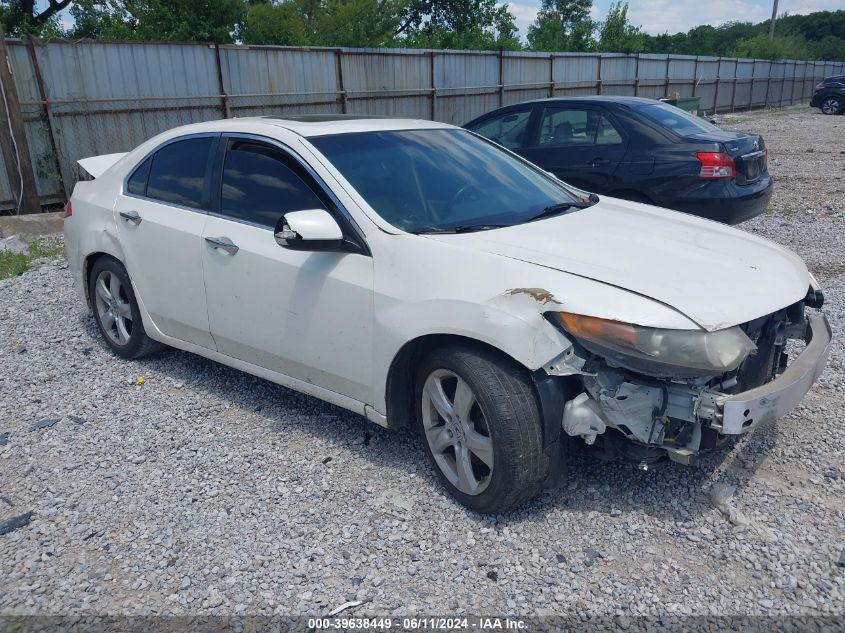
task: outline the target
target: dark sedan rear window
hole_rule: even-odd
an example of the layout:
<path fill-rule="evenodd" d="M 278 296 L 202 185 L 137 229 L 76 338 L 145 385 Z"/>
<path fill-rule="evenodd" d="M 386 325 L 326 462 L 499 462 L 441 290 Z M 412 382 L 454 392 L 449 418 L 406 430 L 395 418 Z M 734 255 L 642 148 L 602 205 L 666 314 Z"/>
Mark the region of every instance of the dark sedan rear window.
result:
<path fill-rule="evenodd" d="M 662 103 L 655 103 L 637 107 L 635 111 L 649 119 L 673 131 L 680 136 L 688 136 L 705 132 L 717 131 L 720 129 L 705 120 L 682 110 L 674 106 Z"/>

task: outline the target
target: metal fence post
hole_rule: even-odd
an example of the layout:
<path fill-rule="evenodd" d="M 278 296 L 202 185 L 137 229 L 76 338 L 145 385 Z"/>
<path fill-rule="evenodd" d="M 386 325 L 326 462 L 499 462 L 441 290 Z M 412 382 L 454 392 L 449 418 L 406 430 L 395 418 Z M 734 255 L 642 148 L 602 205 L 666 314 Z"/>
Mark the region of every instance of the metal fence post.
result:
<path fill-rule="evenodd" d="M 598 62 L 597 66 L 596 87 L 596 94 L 601 95 L 602 93 L 602 65 L 603 55 L 599 54 L 597 57 Z"/>
<path fill-rule="evenodd" d="M 665 74 L 664 91 L 664 97 L 669 97 L 670 75 L 670 65 L 669 56 L 667 53 L 666 64 Z"/>
<path fill-rule="evenodd" d="M 639 85 L 640 81 L 639 74 L 639 69 L 640 55 L 638 52 L 636 58 L 635 71 L 633 81 L 634 92 L 634 96 L 638 96 L 639 92 Z"/>
<path fill-rule="evenodd" d="M 499 105 L 500 107 L 504 105 L 504 52 L 501 48 L 498 55 L 499 65 L 499 83 L 498 87 L 499 93 Z"/>
<path fill-rule="evenodd" d="M 716 83 L 714 97 L 713 111 L 715 114 L 718 110 L 718 100 L 720 83 L 721 77 L 721 71 L 722 59 L 721 55 L 718 59 Z"/>
<path fill-rule="evenodd" d="M 695 97 L 696 95 L 698 84 L 698 70 L 699 56 L 696 56 L 694 64 L 692 96 Z"/>
<path fill-rule="evenodd" d="M 549 58 L 549 65 L 550 69 L 549 76 L 549 98 L 553 98 L 555 95 L 554 63 L 555 56 L 554 53 L 550 53 Z"/>
<path fill-rule="evenodd" d="M 336 87 L 340 102 L 341 109 L 341 113 L 346 114 L 347 112 L 347 94 L 344 85 L 343 73 L 342 56 L 343 53 L 341 49 L 334 49 L 336 72 Z"/>
<path fill-rule="evenodd" d="M 223 78 L 219 44 L 214 44 L 215 54 L 216 68 L 221 98 L 221 109 L 225 119 L 231 118 L 231 113 L 228 95 L 227 95 Z"/>
<path fill-rule="evenodd" d="M 27 38 L 27 46 L 41 100 L 43 104 L 48 132 L 50 137 L 52 147 L 55 157 L 57 172 L 59 179 L 59 192 L 63 199 L 67 198 L 65 182 L 70 182 L 66 177 L 63 167 L 60 146 L 51 106 L 41 72 L 32 38 Z"/>
<path fill-rule="evenodd" d="M 435 59 L 436 53 L 431 50 L 430 55 L 431 93 L 431 100 L 430 104 L 431 108 L 431 119 L 432 121 L 436 120 L 437 89 L 435 82 Z"/>
<path fill-rule="evenodd" d="M 0 102 L 0 110 L 4 115 L 4 120 L 0 124 L 7 129 L 0 132 L 0 143 L 8 176 L 16 202 L 16 213 L 39 213 L 41 210 L 32 161 L 25 133 L 23 118 L 16 88 L 4 33 L 0 26 L 0 91 L 2 95 Z"/>

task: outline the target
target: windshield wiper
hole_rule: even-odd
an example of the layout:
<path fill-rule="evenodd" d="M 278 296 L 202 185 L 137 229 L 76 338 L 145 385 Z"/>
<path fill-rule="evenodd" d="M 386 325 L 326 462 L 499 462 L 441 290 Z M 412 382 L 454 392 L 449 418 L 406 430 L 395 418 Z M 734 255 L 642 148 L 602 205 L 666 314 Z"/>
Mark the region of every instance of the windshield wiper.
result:
<path fill-rule="evenodd" d="M 557 215 L 571 209 L 584 209 L 592 206 L 598 201 L 597 196 L 594 201 L 591 196 L 590 202 L 568 202 L 560 203 L 548 206 L 534 216 L 530 217 L 527 221 L 533 221 Z"/>
<path fill-rule="evenodd" d="M 409 232 L 413 234 L 442 233 L 453 234 L 487 230 L 512 226 L 512 224 L 501 224 L 479 223 L 480 224 L 461 225 L 442 227 L 425 227 Z"/>

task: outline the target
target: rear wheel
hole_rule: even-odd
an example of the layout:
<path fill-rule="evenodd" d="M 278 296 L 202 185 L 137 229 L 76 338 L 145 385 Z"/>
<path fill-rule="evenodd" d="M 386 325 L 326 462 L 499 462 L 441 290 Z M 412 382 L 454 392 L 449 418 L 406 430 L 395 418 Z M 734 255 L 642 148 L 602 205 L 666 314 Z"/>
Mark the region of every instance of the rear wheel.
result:
<path fill-rule="evenodd" d="M 494 352 L 470 347 L 437 349 L 421 363 L 417 376 L 416 387 L 417 418 L 421 440 L 440 481 L 460 503 L 478 512 L 497 513 L 506 511 L 539 493 L 546 470 L 546 460 L 542 450 L 542 435 L 539 409 L 533 387 L 524 369 Z"/>
<path fill-rule="evenodd" d="M 142 357 L 161 349 L 163 345 L 151 339 L 146 335 L 141 318 L 140 312 L 128 274 L 122 264 L 114 258 L 105 256 L 97 260 L 93 266 L 89 278 L 89 295 L 97 324 L 106 342 L 115 354 L 124 358 L 133 359 Z"/>
<path fill-rule="evenodd" d="M 834 115 L 842 113 L 843 109 L 843 103 L 842 98 L 835 96 L 830 96 L 823 99 L 820 109 L 825 115 Z"/>

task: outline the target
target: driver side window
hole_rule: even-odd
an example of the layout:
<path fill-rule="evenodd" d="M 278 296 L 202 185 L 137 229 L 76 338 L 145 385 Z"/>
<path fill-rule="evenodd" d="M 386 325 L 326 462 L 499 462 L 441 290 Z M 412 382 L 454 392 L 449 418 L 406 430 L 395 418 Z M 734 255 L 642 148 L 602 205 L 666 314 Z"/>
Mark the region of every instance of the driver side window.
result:
<path fill-rule="evenodd" d="M 524 147 L 527 141 L 526 134 L 531 113 L 531 109 L 519 111 L 511 111 L 486 120 L 474 127 L 469 129 L 509 149 L 518 149 Z"/>
<path fill-rule="evenodd" d="M 288 212 L 309 209 L 322 208 L 326 206 L 306 182 L 289 167 L 285 155 L 277 149 L 254 141 L 233 139 L 229 143 L 223 169 L 221 196 L 221 214 L 226 217 L 273 229 L 281 216 Z"/>

